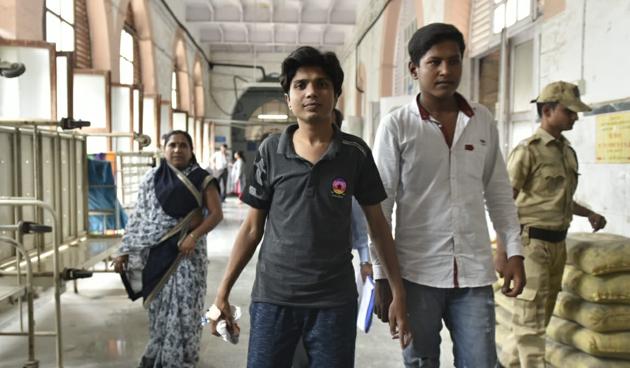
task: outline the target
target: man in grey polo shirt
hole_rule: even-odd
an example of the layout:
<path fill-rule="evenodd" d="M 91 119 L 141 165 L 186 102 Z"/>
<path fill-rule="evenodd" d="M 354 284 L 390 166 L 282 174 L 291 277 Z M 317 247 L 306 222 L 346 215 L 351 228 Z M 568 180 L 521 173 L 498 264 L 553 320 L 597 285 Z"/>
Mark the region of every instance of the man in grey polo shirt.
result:
<path fill-rule="evenodd" d="M 301 336 L 312 367 L 345 368 L 354 366 L 354 351 L 356 334 L 357 294 L 352 263 L 350 232 L 352 196 L 360 203 L 366 216 L 376 248 L 382 258 L 394 294 L 390 309 L 390 329 L 394 337 L 400 337 L 402 347 L 408 343 L 405 297 L 391 234 L 380 206 L 386 195 L 369 148 L 360 138 L 340 132 L 332 123 L 332 110 L 341 92 L 343 72 L 334 53 L 322 53 L 312 47 L 300 47 L 290 54 L 282 63 L 281 84 L 286 94 L 287 104 L 297 118 L 298 124 L 289 126 L 281 135 L 270 136 L 261 144 L 242 198 L 251 208 L 237 236 L 224 277 L 219 287 L 213 308 L 221 311 L 220 319 L 226 319 L 229 326 L 233 326 L 228 296 L 241 271 L 251 258 L 264 233 L 257 268 L 250 309 L 251 325 L 247 367 L 290 367 L 296 345 Z"/>

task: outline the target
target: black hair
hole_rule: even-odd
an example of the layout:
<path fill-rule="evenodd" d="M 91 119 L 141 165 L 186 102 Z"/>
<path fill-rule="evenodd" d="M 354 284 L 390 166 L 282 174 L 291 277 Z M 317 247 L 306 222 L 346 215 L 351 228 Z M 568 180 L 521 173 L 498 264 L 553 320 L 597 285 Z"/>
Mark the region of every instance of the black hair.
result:
<path fill-rule="evenodd" d="M 322 52 L 310 46 L 303 46 L 296 49 L 282 62 L 280 79 L 280 83 L 285 93 L 289 94 L 290 85 L 298 69 L 303 66 L 316 66 L 321 67 L 326 74 L 331 79 L 336 97 L 340 96 L 342 92 L 342 85 L 344 77 L 344 73 L 342 69 L 339 61 L 335 53 L 331 52 Z"/>
<path fill-rule="evenodd" d="M 454 26 L 450 24 L 440 23 L 432 23 L 418 29 L 413 35 L 408 44 L 408 50 L 411 61 L 415 64 L 418 64 L 420 60 L 428 50 L 436 44 L 446 41 L 452 41 L 458 44 L 462 57 L 465 49 L 465 43 L 462 33 Z"/>
<path fill-rule="evenodd" d="M 335 118 L 334 121 L 340 129 L 342 125 L 344 117 L 342 112 L 339 109 L 335 108 L 334 107 L 333 113 Z"/>
<path fill-rule="evenodd" d="M 164 134 L 162 138 L 164 142 L 164 146 L 166 146 L 168 142 L 173 135 L 183 135 L 186 139 L 187 140 L 191 150 L 193 150 L 193 143 L 192 138 L 188 132 L 181 130 L 173 130 Z"/>
<path fill-rule="evenodd" d="M 173 130 L 164 134 L 162 137 L 164 143 L 164 147 L 166 147 L 168 142 L 172 136 L 177 135 L 182 135 L 186 138 L 192 153 L 194 149 L 192 138 L 188 132 L 181 130 Z M 193 152 L 191 161 L 194 163 L 197 163 L 196 157 Z"/>
<path fill-rule="evenodd" d="M 536 104 L 538 116 L 540 118 L 542 118 L 543 114 L 543 110 L 545 106 L 547 106 L 551 109 L 554 110 L 558 104 L 558 102 L 545 102 L 541 103 L 538 103 Z"/>
<path fill-rule="evenodd" d="M 223 147 L 227 150 L 228 149 L 228 145 L 224 143 L 224 144 L 221 145 L 221 147 Z"/>
<path fill-rule="evenodd" d="M 235 152 L 243 162 L 246 162 L 244 154 L 245 153 L 241 150 L 239 150 Z"/>

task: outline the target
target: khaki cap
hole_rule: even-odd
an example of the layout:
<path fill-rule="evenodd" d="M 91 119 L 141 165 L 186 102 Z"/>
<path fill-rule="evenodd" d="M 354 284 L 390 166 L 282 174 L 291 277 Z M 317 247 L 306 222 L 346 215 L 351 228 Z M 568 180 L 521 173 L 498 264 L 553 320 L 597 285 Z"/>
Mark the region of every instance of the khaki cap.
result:
<path fill-rule="evenodd" d="M 578 86 L 564 81 L 556 81 L 558 82 L 553 82 L 545 86 L 539 96 L 530 102 L 537 103 L 556 102 L 575 112 L 584 112 L 593 110 L 590 107 L 580 100 L 580 94 Z"/>

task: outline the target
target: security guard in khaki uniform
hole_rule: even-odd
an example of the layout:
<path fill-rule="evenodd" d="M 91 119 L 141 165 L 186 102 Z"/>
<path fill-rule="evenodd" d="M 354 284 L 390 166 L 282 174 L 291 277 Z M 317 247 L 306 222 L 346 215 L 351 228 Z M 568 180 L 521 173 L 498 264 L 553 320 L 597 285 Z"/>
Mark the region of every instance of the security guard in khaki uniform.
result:
<path fill-rule="evenodd" d="M 604 228 L 606 221 L 604 217 L 576 203 L 573 199 L 578 179 L 578 164 L 576 154 L 569 142 L 561 133 L 566 130 L 571 130 L 578 119 L 577 112 L 592 111 L 580 98 L 578 86 L 560 81 L 547 84 L 537 99 L 533 100 L 537 105 L 541 126 L 533 135 L 519 144 L 510 155 L 508 161 L 508 170 L 522 228 L 527 284 L 522 294 L 513 300 L 511 335 L 502 351 L 502 362 L 509 367 L 544 367 L 545 345 L 545 329 L 550 319 L 561 284 L 566 257 L 565 238 L 573 215 L 588 217 L 594 231 Z M 499 254 L 497 258 L 502 259 L 503 255 Z"/>

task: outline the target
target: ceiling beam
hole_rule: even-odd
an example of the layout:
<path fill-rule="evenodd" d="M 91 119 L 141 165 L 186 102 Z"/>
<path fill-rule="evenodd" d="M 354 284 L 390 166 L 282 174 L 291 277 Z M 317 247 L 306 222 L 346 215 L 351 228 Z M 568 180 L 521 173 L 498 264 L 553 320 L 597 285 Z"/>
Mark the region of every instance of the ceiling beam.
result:
<path fill-rule="evenodd" d="M 240 22 L 242 23 L 244 20 L 244 4 L 243 6 L 242 0 L 237 0 L 236 3 L 240 10 Z"/>
<path fill-rule="evenodd" d="M 222 41 L 218 42 L 213 40 L 206 40 L 202 37 L 200 41 L 205 44 L 212 46 L 220 45 L 237 46 L 254 46 L 252 45 L 261 46 L 286 46 L 295 47 L 297 43 L 289 42 L 291 43 L 281 42 L 253 42 L 249 43 L 241 41 Z M 338 42 L 334 43 L 327 43 L 320 46 L 327 47 L 335 47 L 342 46 L 345 44 L 342 42 Z"/>
<path fill-rule="evenodd" d="M 274 22 L 267 21 L 257 22 L 244 22 L 248 24 L 263 25 L 269 25 L 273 24 L 278 25 L 292 25 L 299 24 L 316 26 L 321 27 L 329 26 L 349 28 L 356 26 L 354 22 L 350 23 L 344 22 L 337 22 L 333 23 L 329 21 L 327 22 L 303 22 L 301 21 L 297 23 L 289 21 L 272 21 Z M 213 25 L 218 23 L 227 24 L 239 24 L 243 22 L 236 20 L 188 20 L 186 21 L 189 25 L 194 26 Z"/>
<path fill-rule="evenodd" d="M 323 45 L 325 41 L 325 38 L 328 32 L 331 22 L 332 12 L 333 12 L 337 2 L 337 0 L 331 0 L 327 15 L 327 23 L 323 28 L 322 30 L 320 44 Z"/>
<path fill-rule="evenodd" d="M 208 8 L 211 13 L 211 21 L 214 21 L 215 17 L 215 9 L 213 5 L 211 0 L 208 0 L 204 2 Z"/>
<path fill-rule="evenodd" d="M 330 25 L 332 23 L 331 20 L 332 13 L 337 4 L 337 0 L 331 0 L 330 6 L 328 10 L 327 17 L 327 24 L 329 24 Z"/>
<path fill-rule="evenodd" d="M 300 33 L 302 21 L 303 4 L 301 2 L 298 6 L 298 20 L 296 30 L 296 40 L 295 44 L 298 45 L 300 44 Z"/>
<path fill-rule="evenodd" d="M 222 25 L 219 25 L 218 28 L 219 30 L 221 43 L 225 42 L 224 33 L 224 31 Z"/>

